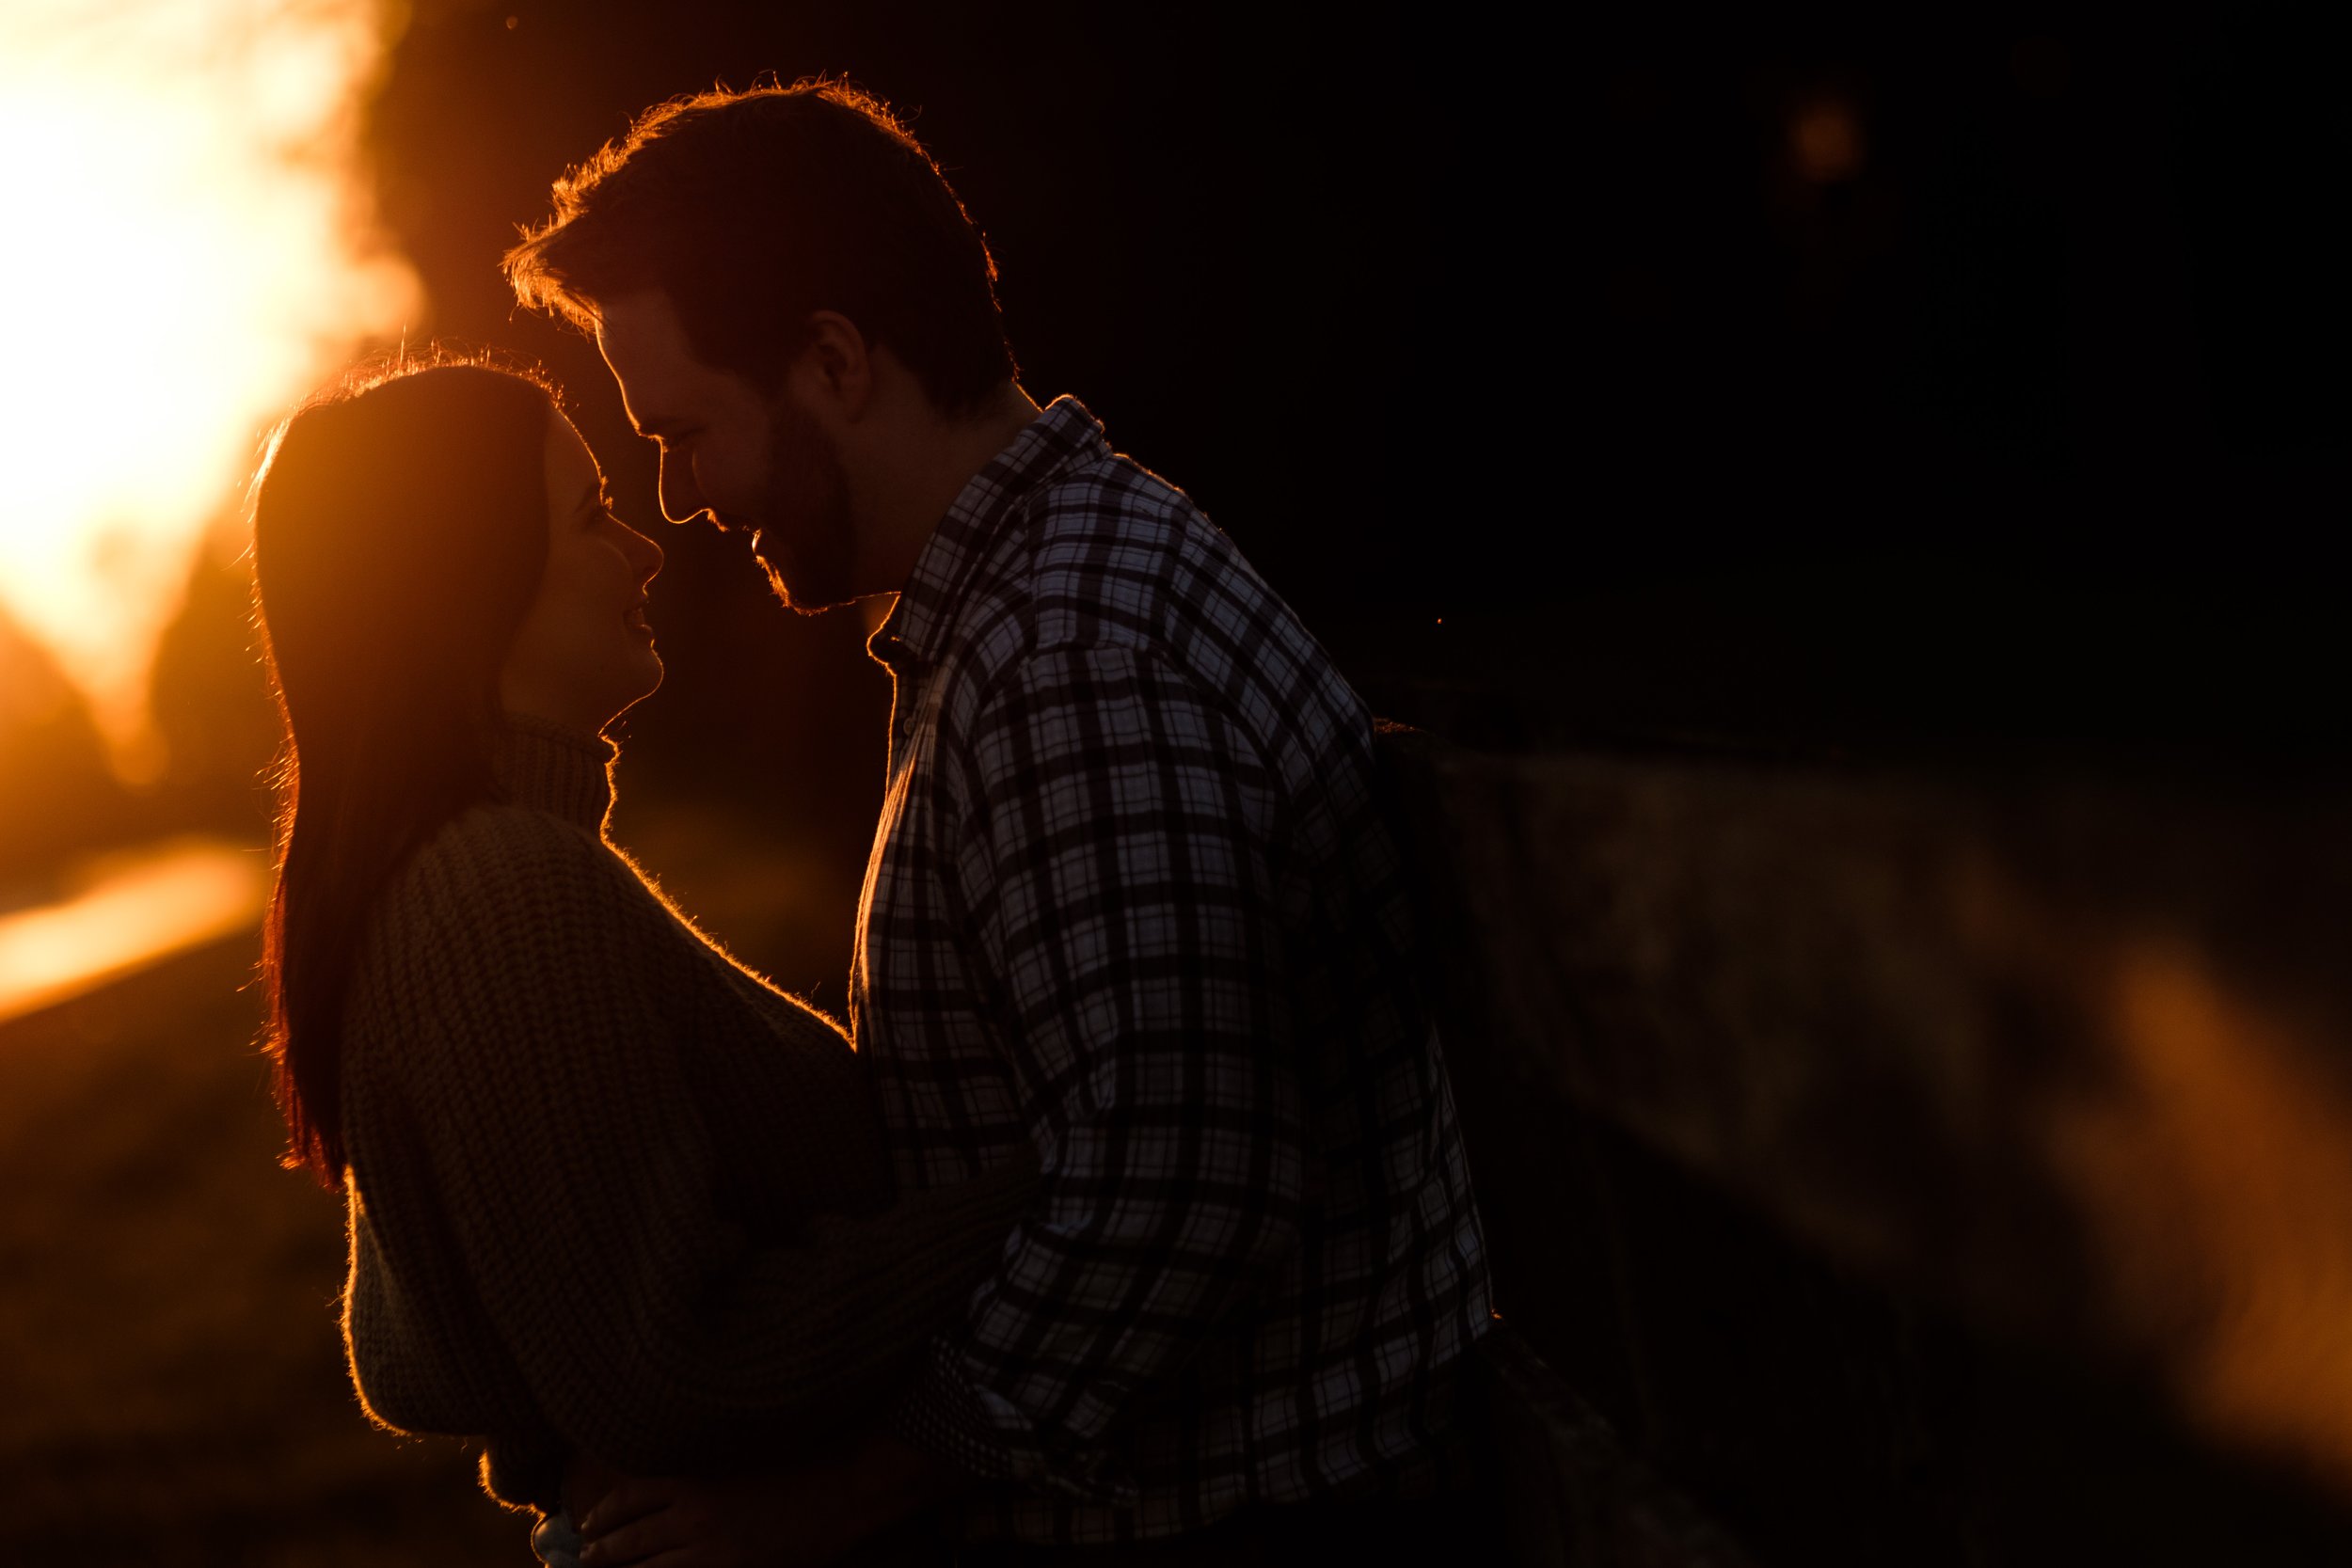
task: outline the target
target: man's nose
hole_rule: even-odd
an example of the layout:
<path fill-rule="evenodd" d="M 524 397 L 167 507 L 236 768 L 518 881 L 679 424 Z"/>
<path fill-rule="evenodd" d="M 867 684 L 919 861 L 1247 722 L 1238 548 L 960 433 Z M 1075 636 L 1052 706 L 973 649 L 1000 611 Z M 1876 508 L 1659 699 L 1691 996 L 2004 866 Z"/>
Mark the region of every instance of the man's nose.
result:
<path fill-rule="evenodd" d="M 693 481 L 691 461 L 681 455 L 664 453 L 660 462 L 659 497 L 664 518 L 675 525 L 688 522 L 706 509 L 706 503 Z"/>

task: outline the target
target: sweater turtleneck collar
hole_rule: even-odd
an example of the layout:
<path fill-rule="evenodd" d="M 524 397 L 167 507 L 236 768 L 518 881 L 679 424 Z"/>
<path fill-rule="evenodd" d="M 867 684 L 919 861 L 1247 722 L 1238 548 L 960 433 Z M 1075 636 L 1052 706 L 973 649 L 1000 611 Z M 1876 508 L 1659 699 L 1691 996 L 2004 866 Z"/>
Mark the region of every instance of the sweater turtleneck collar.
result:
<path fill-rule="evenodd" d="M 493 755 L 494 777 L 512 803 L 548 812 L 599 835 L 613 800 L 609 768 L 618 750 L 606 738 L 534 718 L 510 713 L 502 717 Z"/>

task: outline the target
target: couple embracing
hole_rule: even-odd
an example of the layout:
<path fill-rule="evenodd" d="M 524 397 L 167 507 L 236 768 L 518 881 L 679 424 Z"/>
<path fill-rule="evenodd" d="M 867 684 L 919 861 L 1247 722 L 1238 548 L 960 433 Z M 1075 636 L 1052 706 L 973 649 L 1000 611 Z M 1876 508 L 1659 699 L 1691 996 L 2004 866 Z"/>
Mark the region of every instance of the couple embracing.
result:
<path fill-rule="evenodd" d="M 895 680 L 886 794 L 859 908 L 848 1031 L 734 963 L 605 841 L 612 721 L 661 679 L 645 598 L 662 552 L 612 515 L 596 461 L 542 382 L 484 364 L 413 365 L 314 399 L 280 430 L 254 494 L 256 578 L 291 755 L 266 948 L 272 1044 L 295 1160 L 347 1195 L 351 1253 L 343 1322 L 356 1386 L 384 1425 L 482 1438 L 489 1490 L 538 1513 L 541 1556 L 587 1563 L 1276 1561 L 1444 1544 L 1466 1442 L 1457 1407 L 1466 1351 L 1489 1320 L 1485 1266 L 1445 1070 L 1422 999 L 1400 856 L 1375 803 L 1371 719 L 1311 636 L 1184 494 L 1115 452 L 1078 402 L 1032 403 L 1001 331 L 990 254 L 933 162 L 882 104 L 840 84 L 812 83 L 668 103 L 556 185 L 556 214 L 505 260 L 518 296 L 594 333 L 638 431 L 660 443 L 661 511 L 746 532 L 784 602 L 805 610 L 895 593 L 870 650 Z"/>

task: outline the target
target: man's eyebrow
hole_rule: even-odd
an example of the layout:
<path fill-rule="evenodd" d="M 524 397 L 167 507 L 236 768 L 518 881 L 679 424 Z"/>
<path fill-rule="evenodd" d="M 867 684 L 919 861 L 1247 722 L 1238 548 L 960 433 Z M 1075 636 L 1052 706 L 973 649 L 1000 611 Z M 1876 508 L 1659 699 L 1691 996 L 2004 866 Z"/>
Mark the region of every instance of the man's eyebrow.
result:
<path fill-rule="evenodd" d="M 575 513 L 589 511 L 605 502 L 608 495 L 603 476 L 599 474 L 590 482 L 574 509 Z"/>

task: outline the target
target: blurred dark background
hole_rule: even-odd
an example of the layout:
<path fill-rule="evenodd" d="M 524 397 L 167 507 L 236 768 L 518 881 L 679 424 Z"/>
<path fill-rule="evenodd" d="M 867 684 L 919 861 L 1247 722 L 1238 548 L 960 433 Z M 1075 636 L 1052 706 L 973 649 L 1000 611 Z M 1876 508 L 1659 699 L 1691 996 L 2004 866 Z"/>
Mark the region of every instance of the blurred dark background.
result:
<path fill-rule="evenodd" d="M 513 307 L 493 262 L 518 225 L 545 214 L 548 180 L 660 97 L 723 81 L 845 71 L 912 114 L 995 250 L 1010 334 L 1033 394 L 1082 396 L 1120 448 L 1190 490 L 1319 633 L 1378 708 L 1487 743 L 1587 742 L 1929 755 L 1961 765 L 2030 747 L 2092 765 L 2327 764 L 2344 752 L 2344 634 L 2332 565 L 2341 492 L 2342 256 L 2328 212 L 2346 140 L 2324 51 L 2240 24 L 2077 30 L 1593 27 L 1547 42 L 1474 9 L 678 4 L 528 7 L 421 3 L 374 117 L 385 214 L 429 286 L 435 334 L 532 354 L 560 374 L 635 516 L 653 524 L 651 448 L 630 437 L 591 344 Z M 752 803 L 809 842 L 831 947 L 789 978 L 834 988 L 879 778 L 887 688 L 850 613 L 804 622 L 774 609 L 737 550 L 702 530 L 661 530 L 672 561 L 656 598 L 671 684 L 632 720 L 628 784 Z"/>
<path fill-rule="evenodd" d="M 1025 385 L 1086 399 L 1118 446 L 1188 489 L 1315 628 L 1377 708 L 1480 744 L 1574 743 L 1914 758 L 1963 768 L 2025 752 L 2090 768 L 2337 772 L 2349 740 L 2334 544 L 2342 500 L 2343 251 L 2328 215 L 2348 141 L 2325 48 L 2241 21 L 2037 30 L 1978 19 L 1945 28 L 1586 22 L 1554 41 L 1470 8 L 714 4 L 418 2 L 371 119 L 383 217 L 427 283 L 431 315 L 412 334 L 521 351 L 558 373 L 630 514 L 671 550 L 654 602 L 670 682 L 628 724 L 624 837 L 672 798 L 752 808 L 805 865 L 803 909 L 773 935 L 789 982 L 837 989 L 876 792 L 888 689 L 853 612 L 803 621 L 775 609 L 739 551 L 704 531 L 659 525 L 650 447 L 631 437 L 592 344 L 513 305 L 495 265 L 518 226 L 545 215 L 548 181 L 660 98 L 722 82 L 846 72 L 909 113 L 991 241 Z M 237 566 L 209 562 L 164 661 L 158 697 L 173 773 L 131 816 L 254 819 L 269 724 L 250 689 Z M 32 758 L 80 792 L 96 752 L 52 737 Z"/>

